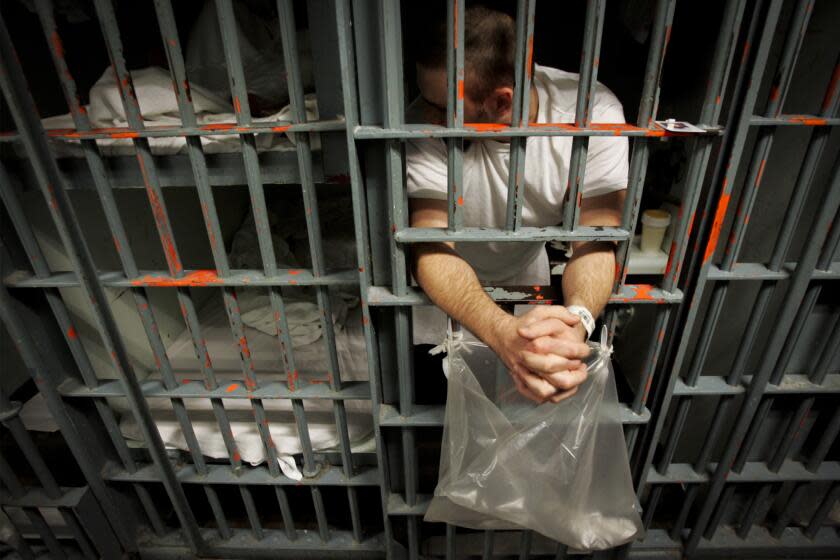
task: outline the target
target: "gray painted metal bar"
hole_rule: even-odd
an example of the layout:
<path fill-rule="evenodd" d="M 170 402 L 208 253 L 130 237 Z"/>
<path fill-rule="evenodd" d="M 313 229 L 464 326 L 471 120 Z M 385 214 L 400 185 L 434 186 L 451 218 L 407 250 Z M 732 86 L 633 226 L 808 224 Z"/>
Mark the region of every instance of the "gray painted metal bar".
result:
<path fill-rule="evenodd" d="M 274 275 L 268 275 L 258 270 L 229 270 L 228 275 L 216 270 L 185 270 L 181 277 L 172 276 L 166 271 L 156 271 L 140 270 L 134 278 L 118 271 L 99 271 L 98 277 L 103 286 L 111 288 L 178 288 L 201 287 L 221 287 L 225 288 L 242 287 L 321 286 L 351 286 L 356 284 L 356 272 L 351 270 L 328 273 L 316 278 L 309 269 L 278 269 Z M 53 288 L 78 287 L 80 283 L 77 276 L 72 272 L 58 272 L 33 275 L 25 271 L 14 271 L 3 280 L 6 285 L 22 288 Z"/>
<path fill-rule="evenodd" d="M 840 497 L 840 483 L 835 482 L 826 494 L 824 499 L 814 513 L 807 527 L 804 532 L 809 539 L 814 539 L 817 533 L 837 501 Z"/>
<path fill-rule="evenodd" d="M 140 391 L 138 382 L 128 358 L 127 352 L 107 303 L 103 288 L 97 281 L 92 257 L 84 242 L 82 232 L 71 206 L 55 161 L 52 157 L 33 101 L 23 81 L 23 73 L 11 42 L 4 20 L 0 20 L 0 85 L 18 130 L 23 140 L 37 177 L 40 189 L 49 206 L 52 217 L 74 269 L 83 281 L 83 290 L 90 300 L 97 327 L 117 373 L 122 377 L 126 385 L 129 403 L 137 419 L 152 456 L 161 471 L 165 487 L 174 507 L 190 547 L 196 552 L 204 546 L 196 522 L 182 489 L 175 479 L 162 442 Z"/>
<path fill-rule="evenodd" d="M 519 0 L 517 4 L 514 90 L 511 125 L 527 129 L 530 117 L 531 83 L 533 64 L 534 19 L 536 0 Z M 515 230 L 521 227 L 525 188 L 525 164 L 527 137 L 518 137 L 510 139 L 510 149 L 508 179 L 508 191 L 505 230 Z"/>
<path fill-rule="evenodd" d="M 580 127 L 590 126 L 596 93 L 598 64 L 600 56 L 600 48 L 603 29 L 606 0 L 588 0 L 586 14 L 582 52 L 581 67 L 577 97 L 575 117 L 575 126 Z M 581 203 L 580 188 L 584 180 L 588 148 L 588 137 L 584 136 L 573 139 L 569 173 L 566 189 L 566 201 L 564 207 L 563 227 L 569 231 L 577 228 Z"/>
<path fill-rule="evenodd" d="M 555 136 L 588 137 L 594 136 L 625 137 L 687 138 L 699 136 L 720 136 L 724 130 L 717 126 L 697 125 L 701 132 L 671 132 L 659 127 L 644 128 L 622 123 L 591 123 L 586 126 L 580 126 L 569 123 L 529 123 L 529 127 L 518 127 L 497 123 L 465 123 L 464 128 L 447 127 L 429 124 L 407 124 L 400 127 L 388 128 L 370 125 L 356 126 L 353 130 L 356 140 L 406 139 L 417 138 L 463 138 L 470 139 L 527 137 L 534 136 Z"/>
<path fill-rule="evenodd" d="M 237 120 L 241 124 L 250 124 L 252 120 L 248 99 L 232 3 L 224 0 L 216 0 L 216 8 L 226 62 L 227 72 Z M 250 135 L 240 135 L 241 146 L 247 177 L 252 210 L 258 238 L 260 252 L 266 274 L 274 274 L 277 268 L 275 252 L 272 242 L 265 199 L 254 137 Z M 272 288 L 269 294 L 276 320 L 278 337 L 286 366 L 290 389 L 295 389 L 297 376 L 283 299 L 278 289 Z M 302 401 L 295 398 L 292 403 L 304 457 L 304 474 L 311 476 L 318 470 L 315 464 Z M 277 468 L 277 455 L 270 433 L 264 407 L 260 400 L 254 398 L 252 402 L 265 453 L 271 469 Z M 240 349 L 243 359 L 249 366 L 244 373 L 248 387 L 254 389 L 258 386 L 250 357 L 250 351 L 245 340 Z M 241 321 L 237 321 L 235 315 L 231 314 L 233 329 L 239 331 Z"/>
<path fill-rule="evenodd" d="M 23 246 L 35 276 L 39 278 L 49 277 L 50 273 L 45 256 L 40 248 L 4 165 L 0 160 L 0 195 L 17 234 Z M 58 290 L 50 288 L 42 290 L 73 357 L 79 372 L 86 386 L 93 387 L 97 382 L 91 362 L 79 338 L 78 333 Z M 113 411 L 104 400 L 96 400 L 94 404 L 117 454 L 126 468 L 135 468 L 126 443 L 121 433 Z"/>
<path fill-rule="evenodd" d="M 450 128 L 464 128 L 465 64 L 464 42 L 465 24 L 465 0 L 447 0 L 447 103 L 446 126 Z M 463 206 L 465 202 L 464 198 L 463 169 L 464 143 L 463 138 L 450 137 L 446 139 L 447 151 L 447 191 L 448 225 L 449 230 L 454 232 L 463 227 L 464 215 Z M 386 122 L 386 128 L 396 128 Z M 386 48 L 386 61 L 388 52 L 391 48 Z M 402 79 L 399 84 L 401 90 Z"/>
<path fill-rule="evenodd" d="M 723 180 L 723 191 L 715 218 L 712 232 L 703 261 L 703 269 L 690 305 L 686 322 L 687 327 L 680 341 L 659 414 L 646 454 L 640 473 L 640 480 L 646 479 L 655 449 L 655 443 L 659 438 L 676 381 L 680 377 L 687 355 L 689 341 L 696 340 L 697 335 L 694 331 L 698 323 L 699 304 L 704 295 L 705 282 L 702 275 L 707 269 L 714 250 L 732 190 L 733 176 Z M 716 48 L 712 74 L 714 80 L 710 80 L 704 102 L 703 115 L 716 121 L 719 114 L 717 99 L 723 94 L 730 61 L 739 33 L 739 23 L 743 10 L 743 4 L 732 0 L 727 5 L 717 47 L 728 46 L 724 48 Z M 752 85 L 747 92 L 744 112 L 750 113 L 755 103 L 761 70 L 767 59 L 773 32 L 781 5 L 776 0 L 762 27 L 761 39 L 748 83 Z M 730 161 L 738 161 L 746 138 L 748 124 L 742 116 L 733 132 L 733 146 Z M 703 178 L 705 169 L 711 146 L 706 145 L 703 152 L 695 152 L 696 158 L 692 158 L 694 174 L 689 175 L 698 186 Z M 670 276 L 666 276 L 666 283 L 676 283 L 682 259 L 677 257 Z M 690 400 L 681 400 L 677 414 L 681 418 L 689 413 Z M 756 5 L 751 25 L 758 26 L 762 5 Z M 681 227 L 688 228 L 695 216 L 686 216 L 687 212 L 683 216 Z M 685 244 L 677 251 L 672 251 L 672 255 L 684 256 Z M 677 231 L 674 238 L 680 238 L 681 231 Z M 691 376 L 686 384 L 693 385 Z M 727 174 L 735 173 L 727 168 Z M 746 38 L 751 39 L 751 31 Z M 694 191 L 699 195 L 699 188 Z"/>
<path fill-rule="evenodd" d="M 115 244 L 126 277 L 137 277 L 139 273 L 104 167 L 101 156 L 94 140 L 83 140 L 83 147 Z M 64 51 L 55 21 L 50 1 L 38 0 L 36 7 L 65 96 L 77 129 L 88 130 L 90 125 L 86 112 L 80 109 L 74 80 L 64 59 Z M 148 297 L 144 290 L 136 288 L 132 290 L 147 339 L 159 370 L 168 389 L 175 389 L 177 385 Z M 207 471 L 203 456 L 183 400 L 176 398 L 171 403 L 194 462 L 200 470 Z M 222 509 L 214 490 L 207 486 L 204 491 L 215 513 Z M 188 294 L 182 294 L 179 290 L 179 298 L 184 305 L 184 310 L 194 307 Z M 114 66 L 124 69 L 124 61 Z M 115 26 L 116 22 L 110 21 L 109 27 Z M 225 524 L 217 519 L 220 527 Z M 191 327 L 198 327 L 196 322 Z M 131 122 L 132 126 L 139 124 Z M 162 196 L 158 188 L 158 195 Z"/>
<path fill-rule="evenodd" d="M 367 234 L 368 221 L 365 194 L 357 149 L 353 131 L 358 124 L 357 90 L 354 48 L 350 17 L 350 5 L 348 0 L 337 0 L 335 4 L 339 62 L 341 74 L 343 107 L 347 126 L 347 143 L 349 171 L 353 210 L 360 287 L 362 295 L 361 304 L 366 347 L 367 351 L 371 401 L 377 462 L 379 466 L 380 505 L 383 513 L 383 524 L 386 556 L 392 557 L 395 552 L 390 519 L 387 512 L 388 495 L 391 486 L 389 468 L 379 420 L 381 401 L 381 374 L 377 339 L 373 329 L 367 294 L 370 283 L 370 276 L 373 272 L 370 255 L 370 241 Z"/>
<path fill-rule="evenodd" d="M 397 241 L 403 243 L 449 242 L 463 242 L 520 241 L 524 242 L 541 241 L 618 241 L 629 239 L 630 235 L 626 229 L 601 226 L 582 226 L 573 231 L 565 230 L 555 226 L 545 227 L 523 227 L 515 231 L 509 231 L 502 229 L 475 227 L 468 227 L 461 229 L 456 232 L 437 228 L 406 228 L 395 232 L 394 236 Z"/>
<path fill-rule="evenodd" d="M 651 127 L 656 117 L 662 72 L 673 20 L 675 0 L 659 0 L 656 5 L 644 78 L 644 83 L 637 118 L 637 127 Z M 647 169 L 648 156 L 650 147 L 647 141 L 640 139 L 634 141 L 631 159 L 626 202 L 623 209 L 621 227 L 628 231 L 635 231 Z M 620 242 L 616 254 L 616 259 L 619 269 L 616 280 L 616 289 L 626 281 L 627 267 L 629 259 L 630 239 Z"/>
<path fill-rule="evenodd" d="M 324 261 L 320 222 L 318 213 L 316 189 L 313 177 L 312 157 L 308 134 L 297 134 L 296 146 L 304 203 L 313 274 L 316 278 L 326 276 L 326 265 Z M 306 122 L 302 78 L 297 50 L 294 9 L 291 0 L 283 0 L 277 2 L 286 71 L 293 120 L 297 125 Z M 333 314 L 327 287 L 319 286 L 316 293 L 321 316 L 321 324 L 330 371 L 326 372 L 332 391 L 341 391 L 343 387 L 337 354 L 337 349 L 332 318 Z M 350 445 L 345 406 L 343 400 L 334 400 L 333 406 L 342 457 L 344 476 L 352 477 L 354 468 Z M 354 489 L 348 487 L 347 493 L 354 533 L 357 540 L 361 540 L 358 516 L 358 498 Z M 319 518 L 322 540 L 329 540 L 329 535 L 325 531 L 326 522 Z"/>
<path fill-rule="evenodd" d="M 811 272 L 817 263 L 822 245 L 821 241 L 826 239 L 832 220 L 840 205 L 840 161 L 834 165 L 828 190 L 823 199 L 823 204 L 809 231 L 809 238 L 812 242 L 801 255 L 798 267 L 785 294 L 783 303 L 767 345 L 767 350 L 762 356 L 759 371 L 751 383 L 720 461 L 709 484 L 709 494 L 702 507 L 696 525 L 686 545 L 686 549 L 689 554 L 695 550 L 703 530 L 709 519 L 713 502 L 720 494 L 730 470 L 729 466 L 736 456 L 742 440 L 745 436 L 757 408 L 765 387 L 771 376 L 785 339 L 794 320 L 797 306 L 800 305 L 807 289 Z"/>

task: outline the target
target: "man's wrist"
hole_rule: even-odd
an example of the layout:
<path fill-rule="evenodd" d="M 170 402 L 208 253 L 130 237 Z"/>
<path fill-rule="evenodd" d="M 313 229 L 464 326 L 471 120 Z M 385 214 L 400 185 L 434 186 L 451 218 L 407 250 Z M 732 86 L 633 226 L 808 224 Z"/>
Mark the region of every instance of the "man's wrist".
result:
<path fill-rule="evenodd" d="M 591 336 L 594 331 L 595 325 L 594 317 L 590 310 L 585 306 L 577 304 L 573 304 L 565 308 L 570 312 L 576 315 L 580 318 L 580 321 L 576 327 L 578 327 L 582 329 L 584 341 L 586 340 Z"/>

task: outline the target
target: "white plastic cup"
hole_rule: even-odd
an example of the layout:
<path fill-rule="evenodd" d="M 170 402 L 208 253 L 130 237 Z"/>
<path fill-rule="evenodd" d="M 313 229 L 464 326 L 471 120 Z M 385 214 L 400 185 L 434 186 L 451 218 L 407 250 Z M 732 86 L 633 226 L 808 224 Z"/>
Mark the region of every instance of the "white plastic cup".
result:
<path fill-rule="evenodd" d="M 665 233 L 671 221 L 671 217 L 670 213 L 664 210 L 654 209 L 643 211 L 642 219 L 641 251 L 644 253 L 654 253 L 660 251 Z"/>

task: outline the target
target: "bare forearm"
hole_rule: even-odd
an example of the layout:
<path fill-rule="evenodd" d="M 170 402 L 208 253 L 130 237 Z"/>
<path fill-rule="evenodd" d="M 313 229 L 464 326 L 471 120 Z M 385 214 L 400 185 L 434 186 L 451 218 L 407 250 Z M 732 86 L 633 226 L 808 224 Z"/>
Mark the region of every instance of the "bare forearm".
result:
<path fill-rule="evenodd" d="M 612 244 L 606 243 L 589 242 L 580 244 L 576 247 L 572 257 L 566 266 L 563 274 L 562 283 L 565 305 L 580 305 L 585 307 L 596 317 L 602 312 L 608 301 L 612 291 L 615 267 L 615 256 Z"/>
<path fill-rule="evenodd" d="M 495 326 L 501 322 L 510 320 L 511 316 L 498 307 L 483 289 L 472 267 L 457 254 L 454 249 L 444 244 L 422 244 L 414 247 L 415 261 L 415 276 L 418 283 L 430 299 L 439 307 L 490 346 L 495 346 Z"/>

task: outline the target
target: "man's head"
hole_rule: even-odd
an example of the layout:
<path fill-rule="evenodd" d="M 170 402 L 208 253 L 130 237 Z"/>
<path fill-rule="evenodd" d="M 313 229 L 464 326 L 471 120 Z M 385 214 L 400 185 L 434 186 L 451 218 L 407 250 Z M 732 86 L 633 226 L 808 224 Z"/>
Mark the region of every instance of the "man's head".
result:
<path fill-rule="evenodd" d="M 472 6 L 465 9 L 464 34 L 465 75 L 464 110 L 465 122 L 487 122 L 510 123 L 513 95 L 515 64 L 515 22 L 509 15 L 481 6 Z M 444 121 L 447 104 L 447 25 L 445 20 L 434 24 L 429 37 L 424 38 L 424 44 L 417 57 L 417 80 L 421 95 L 425 101 L 440 111 Z"/>

